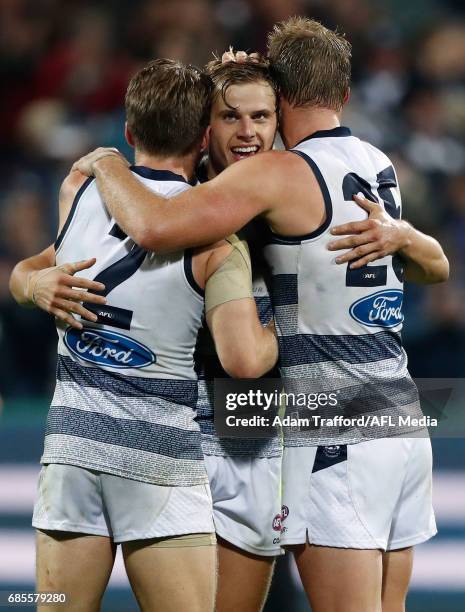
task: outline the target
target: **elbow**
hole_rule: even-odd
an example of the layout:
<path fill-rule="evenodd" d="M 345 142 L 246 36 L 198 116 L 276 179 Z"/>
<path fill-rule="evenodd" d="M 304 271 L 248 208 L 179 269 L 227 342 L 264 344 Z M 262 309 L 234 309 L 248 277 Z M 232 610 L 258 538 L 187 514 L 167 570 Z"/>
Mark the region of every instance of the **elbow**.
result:
<path fill-rule="evenodd" d="M 23 306 L 28 304 L 28 302 L 25 291 L 18 291 L 18 285 L 16 281 L 16 276 L 18 272 L 18 268 L 19 264 L 17 264 L 11 273 L 9 280 L 9 289 L 10 293 L 14 299 L 18 304 Z"/>
<path fill-rule="evenodd" d="M 154 251 L 156 248 L 155 242 L 151 234 L 145 230 L 141 230 L 133 233 L 135 234 L 132 237 L 137 246 L 145 250 L 150 251 Z"/>
<path fill-rule="evenodd" d="M 444 282 L 448 280 L 450 272 L 450 267 L 448 259 L 444 256 L 438 264 L 433 274 L 432 275 L 431 282 L 436 284 Z"/>
<path fill-rule="evenodd" d="M 161 254 L 176 250 L 176 245 L 173 245 L 173 240 L 170 241 L 169 236 L 163 230 L 161 227 L 154 227 L 153 223 L 151 224 L 144 224 L 137 228 L 131 236 L 135 243 L 144 250 L 151 251 L 155 251 Z"/>
<path fill-rule="evenodd" d="M 160 251 L 159 242 L 160 242 L 158 232 L 145 224 L 133 229 L 135 230 L 131 235 L 131 237 L 138 246 L 143 249 L 149 251 Z"/>
<path fill-rule="evenodd" d="M 235 358 L 230 356 L 222 360 L 222 366 L 229 376 L 240 379 L 245 379 L 258 378 L 264 374 L 264 371 L 258 359 L 255 358 L 254 355 L 248 354 L 246 355 L 242 355 Z"/>
<path fill-rule="evenodd" d="M 450 271 L 450 267 L 448 259 L 444 255 L 444 261 L 442 265 L 441 266 L 441 271 L 439 276 L 439 280 L 436 282 L 444 282 L 448 280 L 449 279 Z"/>
<path fill-rule="evenodd" d="M 15 270 L 13 270 L 10 276 L 9 281 L 9 290 L 11 295 L 15 300 L 16 302 L 21 303 L 20 300 L 20 296 L 16 296 L 14 281 L 13 277 Z"/>

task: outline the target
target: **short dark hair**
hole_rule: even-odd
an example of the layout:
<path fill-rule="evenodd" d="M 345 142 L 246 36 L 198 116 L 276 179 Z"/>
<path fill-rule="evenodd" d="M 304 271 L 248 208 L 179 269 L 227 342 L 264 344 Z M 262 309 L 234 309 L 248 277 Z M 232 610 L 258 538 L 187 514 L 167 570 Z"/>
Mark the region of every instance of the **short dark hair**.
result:
<path fill-rule="evenodd" d="M 317 21 L 302 17 L 293 17 L 276 25 L 268 37 L 268 56 L 270 60 L 272 73 L 278 84 L 280 92 L 289 103 L 298 106 L 318 106 L 340 111 L 346 99 L 349 89 L 351 73 L 351 46 L 344 36 L 325 27 Z"/>
<path fill-rule="evenodd" d="M 212 83 L 210 77 L 194 66 L 186 66 L 180 62 L 167 59 L 158 59 L 152 61 L 136 73 L 129 83 L 125 98 L 127 123 L 137 147 L 150 154 L 173 155 L 184 155 L 190 152 L 200 141 L 209 123 L 211 101 Z"/>
<path fill-rule="evenodd" d="M 211 78 L 214 86 L 212 101 L 216 99 L 219 94 L 223 100 L 227 104 L 225 97 L 230 86 L 249 83 L 264 82 L 270 85 L 277 98 L 277 86 L 271 74 L 269 61 L 264 57 L 258 54 L 254 54 L 251 58 L 247 58 L 244 62 L 229 61 L 223 62 L 219 59 L 213 60 L 206 64 L 205 71 Z"/>

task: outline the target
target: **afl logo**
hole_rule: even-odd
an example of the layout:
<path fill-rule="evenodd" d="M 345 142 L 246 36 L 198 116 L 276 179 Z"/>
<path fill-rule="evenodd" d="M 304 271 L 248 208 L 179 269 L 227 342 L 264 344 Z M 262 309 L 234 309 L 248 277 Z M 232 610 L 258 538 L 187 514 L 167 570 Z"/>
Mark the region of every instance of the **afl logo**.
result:
<path fill-rule="evenodd" d="M 156 358 L 152 351 L 142 344 L 127 336 L 111 331 L 85 328 L 80 330 L 69 327 L 64 336 L 64 343 L 71 353 L 80 359 L 98 365 L 118 369 L 141 368 L 156 362 Z"/>
<path fill-rule="evenodd" d="M 384 290 L 360 299 L 351 305 L 349 312 L 352 318 L 363 325 L 374 327 L 392 328 L 402 323 L 404 318 L 402 311 L 403 291 L 397 290 Z"/>
<path fill-rule="evenodd" d="M 289 508 L 285 505 L 283 505 L 281 509 L 281 513 L 276 515 L 273 520 L 272 525 L 273 530 L 281 532 L 286 530 L 286 528 L 283 528 L 283 521 L 288 517 L 289 513 Z"/>
<path fill-rule="evenodd" d="M 282 515 L 278 514 L 274 517 L 272 524 L 272 527 L 274 531 L 276 531 L 281 532 L 282 524 L 281 516 Z"/>

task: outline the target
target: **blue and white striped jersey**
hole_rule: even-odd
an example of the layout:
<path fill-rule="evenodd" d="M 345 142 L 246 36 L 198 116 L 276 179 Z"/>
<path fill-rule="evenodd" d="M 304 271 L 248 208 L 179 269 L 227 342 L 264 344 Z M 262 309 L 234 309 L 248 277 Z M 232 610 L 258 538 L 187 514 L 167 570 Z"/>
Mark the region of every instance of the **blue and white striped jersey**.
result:
<path fill-rule="evenodd" d="M 403 286 L 401 261 L 394 257 L 387 257 L 357 270 L 335 263 L 336 255 L 327 248 L 332 227 L 346 222 L 365 219 L 367 215 L 351 198 L 360 191 L 368 198 L 379 202 L 394 219 L 401 216 L 401 199 L 395 171 L 388 157 L 374 147 L 352 136 L 348 128 L 340 127 L 315 133 L 298 144 L 293 151 L 308 163 L 319 183 L 326 207 L 326 219 L 321 227 L 309 235 L 286 237 L 270 233 L 269 243 L 265 248 L 265 256 L 272 270 L 272 299 L 279 338 L 281 375 L 293 381 L 292 388 L 301 392 L 336 391 L 340 398 L 339 407 L 345 405 L 351 415 L 370 412 L 396 415 L 402 412 L 418 415 L 419 409 L 417 390 L 407 371 L 407 357 L 401 343 Z M 354 443 L 365 439 L 366 433 L 355 426 L 309 432 L 284 432 L 287 445 L 330 444 Z M 386 428 L 380 427 L 378 432 L 369 434 L 383 436 L 389 433 Z M 337 406 L 332 412 L 329 407 L 325 411 L 330 417 L 339 414 Z"/>
<path fill-rule="evenodd" d="M 193 359 L 194 348 L 203 313 L 203 292 L 196 284 L 192 273 L 191 254 L 187 251 L 161 255 L 141 249 L 121 231 L 102 203 L 94 180 L 89 179 L 77 194 L 68 219 L 56 243 L 56 264 L 96 257 L 98 263 L 81 275 L 103 282 L 106 287 L 107 305 L 92 308 L 98 315 L 98 324 L 85 322 L 81 331 L 59 324 L 57 383 L 48 418 L 42 463 L 66 463 L 160 485 L 187 486 L 206 482 L 199 427 L 194 418 L 197 398 L 197 383 Z M 133 173 L 152 190 L 170 197 L 190 187 L 181 176 L 167 171 L 159 171 L 143 167 L 132 167 Z"/>

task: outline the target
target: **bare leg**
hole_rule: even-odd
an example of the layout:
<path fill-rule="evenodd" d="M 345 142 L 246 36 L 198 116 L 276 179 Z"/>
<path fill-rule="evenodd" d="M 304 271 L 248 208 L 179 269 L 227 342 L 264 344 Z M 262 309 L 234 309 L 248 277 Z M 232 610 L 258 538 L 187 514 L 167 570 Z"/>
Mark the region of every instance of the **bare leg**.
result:
<path fill-rule="evenodd" d="M 133 590 L 142 612 L 178 612 L 186 610 L 190 612 L 213 612 L 216 582 L 216 546 L 193 546 L 165 548 L 156 546 L 150 546 L 151 540 L 140 540 L 140 541 L 124 543 L 122 547 L 127 574 Z"/>
<path fill-rule="evenodd" d="M 67 603 L 59 608 L 71 612 L 99 612 L 101 600 L 109 579 L 112 569 L 116 552 L 116 547 L 109 537 L 54 531 L 38 531 L 36 540 L 37 548 L 36 560 L 37 572 L 37 591 L 50 591 L 66 594 Z M 49 606 L 38 606 L 38 612 L 45 612 L 49 611 Z"/>
<path fill-rule="evenodd" d="M 219 537 L 218 542 L 218 588 L 215 612 L 261 612 L 268 594 L 275 561 L 275 557 L 264 557 L 250 554 L 237 548 Z"/>
<path fill-rule="evenodd" d="M 382 553 L 378 550 L 365 550 L 347 549 L 306 545 L 288 547 L 294 554 L 301 579 L 311 605 L 313 612 L 381 612 L 382 562 Z"/>
<path fill-rule="evenodd" d="M 412 571 L 413 563 L 413 548 L 407 548 L 383 553 L 383 572 L 382 595 L 382 612 L 405 612 L 405 602 Z"/>

